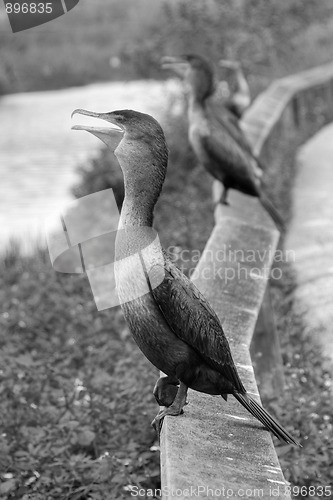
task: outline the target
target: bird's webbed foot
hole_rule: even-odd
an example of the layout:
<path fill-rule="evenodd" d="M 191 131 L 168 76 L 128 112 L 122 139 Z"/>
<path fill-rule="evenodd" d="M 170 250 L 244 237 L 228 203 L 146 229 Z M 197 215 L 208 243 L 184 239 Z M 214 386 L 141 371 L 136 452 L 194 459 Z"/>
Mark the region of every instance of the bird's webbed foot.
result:
<path fill-rule="evenodd" d="M 151 424 L 157 432 L 159 438 L 160 438 L 160 434 L 163 422 L 164 417 L 168 415 L 173 416 L 177 416 L 183 413 L 183 407 L 185 406 L 188 387 L 181 382 L 179 387 L 175 398 L 173 402 L 169 407 L 165 408 L 158 413 L 154 419 Z"/>
<path fill-rule="evenodd" d="M 177 394 L 179 381 L 176 377 L 174 378 L 167 376 L 163 377 L 160 377 L 157 381 L 153 390 L 153 394 L 157 402 L 160 406 L 164 406 L 169 407 L 173 402 Z"/>

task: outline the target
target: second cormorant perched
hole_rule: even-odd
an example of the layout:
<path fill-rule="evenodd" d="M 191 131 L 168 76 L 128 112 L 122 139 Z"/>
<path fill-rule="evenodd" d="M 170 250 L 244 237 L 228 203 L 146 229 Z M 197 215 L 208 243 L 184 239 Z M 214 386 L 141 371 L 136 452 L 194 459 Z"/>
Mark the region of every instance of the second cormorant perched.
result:
<path fill-rule="evenodd" d="M 220 395 L 226 399 L 228 394 L 232 394 L 244 407 L 278 438 L 288 443 L 300 444 L 246 392 L 233 360 L 228 342 L 217 315 L 204 297 L 195 286 L 163 253 L 161 262 L 153 252 L 145 263 L 148 293 L 120 305 L 137 345 L 152 364 L 167 375 L 158 380 L 154 390 L 155 398 L 167 407 L 159 412 L 153 422 L 158 431 L 165 415 L 180 415 L 186 402 L 187 388 L 213 395 Z M 73 129 L 86 130 L 98 137 L 113 150 L 123 171 L 125 188 L 125 196 L 120 219 L 121 244 L 131 256 L 138 251 L 135 229 L 152 226 L 154 207 L 161 191 L 167 168 L 168 152 L 163 131 L 157 121 L 149 115 L 129 110 L 124 110 L 105 113 L 96 113 L 78 109 L 75 113 L 102 119 L 117 126 L 117 129 L 77 126 Z M 117 293 L 126 298 L 138 278 L 138 266 L 131 266 L 125 258 L 117 263 Z M 156 269 L 162 267 L 164 279 L 155 289 L 150 283 Z"/>
<path fill-rule="evenodd" d="M 251 95 L 249 86 L 242 69 L 241 64 L 237 61 L 223 60 L 219 60 L 219 66 L 223 68 L 231 69 L 235 74 L 236 86 L 235 90 L 231 94 L 230 98 L 225 102 L 225 106 L 239 119 L 241 118 L 245 110 L 250 106 L 251 102 Z"/>
<path fill-rule="evenodd" d="M 189 141 L 200 163 L 217 179 L 222 183 L 224 187 L 221 202 L 227 205 L 227 193 L 230 188 L 238 190 L 245 194 L 258 197 L 261 203 L 272 218 L 279 229 L 284 232 L 284 223 L 279 213 L 264 190 L 262 184 L 262 172 L 259 161 L 254 155 L 241 129 L 236 122 L 227 118 L 229 111 L 224 109 L 224 116 L 218 116 L 212 110 L 209 99 L 215 92 L 215 81 L 213 67 L 209 61 L 199 55 L 186 55 L 179 57 L 165 57 L 162 61 L 163 67 L 171 69 L 182 75 L 189 88 L 188 118 L 189 122 Z"/>

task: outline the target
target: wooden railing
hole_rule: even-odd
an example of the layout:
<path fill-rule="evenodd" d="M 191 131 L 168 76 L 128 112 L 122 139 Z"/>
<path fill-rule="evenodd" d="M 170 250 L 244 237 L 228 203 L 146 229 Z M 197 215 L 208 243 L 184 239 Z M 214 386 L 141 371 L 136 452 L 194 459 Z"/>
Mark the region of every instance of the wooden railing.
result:
<path fill-rule="evenodd" d="M 279 239 L 279 233 L 257 200 L 234 191 L 229 194 L 229 206 L 218 204 L 215 211 L 215 226 L 192 279 L 208 299 L 222 321 L 240 375 L 247 390 L 259 399 L 258 388 L 250 353 L 260 352 L 264 361 L 258 371 L 261 393 L 283 390 L 283 378 L 281 357 L 270 305 L 268 281 Z M 178 418 L 166 417 L 161 436 L 161 470 L 163 499 L 250 497 L 270 498 L 278 493 L 279 499 L 291 499 L 270 435 L 231 395 L 226 403 L 220 398 L 189 391 L 189 405 L 185 407 L 185 414 Z M 278 178 L 285 151 L 295 152 L 298 146 L 333 117 L 333 63 L 276 81 L 256 99 L 242 120 L 242 124 L 255 153 L 260 157 L 264 165 L 274 165 L 274 173 Z M 216 180 L 212 196 L 219 201 L 221 187 Z"/>

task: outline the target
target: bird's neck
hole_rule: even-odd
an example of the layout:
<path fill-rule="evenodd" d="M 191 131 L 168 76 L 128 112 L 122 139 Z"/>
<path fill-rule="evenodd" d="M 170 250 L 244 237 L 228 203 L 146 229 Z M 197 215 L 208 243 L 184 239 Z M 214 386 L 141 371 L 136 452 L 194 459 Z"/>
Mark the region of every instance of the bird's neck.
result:
<path fill-rule="evenodd" d="M 153 216 L 154 208 L 162 188 L 164 178 L 156 167 L 156 161 L 152 158 L 151 151 L 144 151 L 145 154 L 137 155 L 139 147 L 134 144 L 132 146 L 127 144 L 124 153 L 117 150 L 117 157 L 122 166 L 124 177 L 124 181 L 125 195 L 120 218 L 120 227 L 131 226 L 146 226 L 151 227 L 153 223 Z M 141 158 L 136 161 L 136 157 Z"/>
<path fill-rule="evenodd" d="M 198 105 L 204 106 L 206 99 L 210 97 L 214 93 L 215 89 L 213 78 L 207 75 L 202 72 L 197 72 L 189 75 L 187 81 L 189 85 L 190 89 L 190 99 Z"/>
<path fill-rule="evenodd" d="M 198 86 L 193 86 L 195 87 L 191 87 L 189 94 L 189 105 L 193 108 L 200 107 L 204 107 L 206 99 L 208 97 L 206 93 L 202 88 Z"/>
<path fill-rule="evenodd" d="M 122 207 L 120 219 L 120 227 L 133 226 L 143 226 L 152 227 L 153 221 L 153 212 L 155 203 L 144 202 L 137 193 L 128 194 L 128 192 L 125 196 L 124 201 Z M 125 191 L 126 189 L 126 183 L 125 185 Z"/>
<path fill-rule="evenodd" d="M 236 71 L 236 79 L 238 90 L 240 93 L 245 94 L 247 95 L 249 92 L 249 86 L 241 68 L 237 68 Z"/>
<path fill-rule="evenodd" d="M 205 103 L 206 99 L 198 99 L 197 95 L 193 92 L 190 92 L 188 106 L 188 118 L 190 123 L 192 123 L 196 121 L 197 120 L 201 120 L 204 118 L 205 112 Z"/>

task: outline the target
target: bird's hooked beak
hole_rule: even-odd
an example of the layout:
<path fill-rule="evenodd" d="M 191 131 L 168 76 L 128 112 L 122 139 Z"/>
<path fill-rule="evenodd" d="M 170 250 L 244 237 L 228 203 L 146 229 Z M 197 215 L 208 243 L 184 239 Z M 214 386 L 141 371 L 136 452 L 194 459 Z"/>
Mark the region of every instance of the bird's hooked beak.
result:
<path fill-rule="evenodd" d="M 125 130 L 122 126 L 118 124 L 116 118 L 110 113 L 98 113 L 85 110 L 81 109 L 77 109 L 72 112 L 71 117 L 77 114 L 83 115 L 104 120 L 116 127 L 97 127 L 89 125 L 75 125 L 70 128 L 73 130 L 84 130 L 90 132 L 101 140 L 114 152 L 121 141 L 124 134 Z"/>
<path fill-rule="evenodd" d="M 184 77 L 189 67 L 190 66 L 188 61 L 182 57 L 164 56 L 161 60 L 161 65 L 162 69 L 169 69 L 176 73 L 179 76 Z"/>

